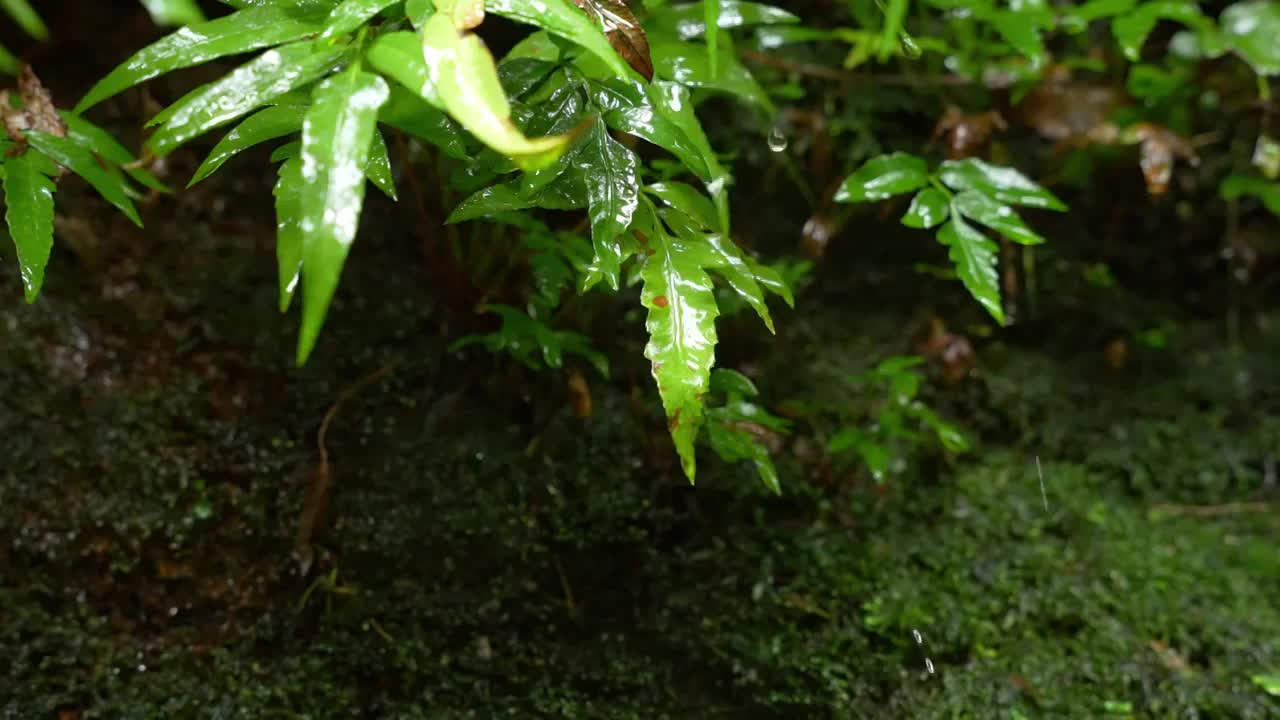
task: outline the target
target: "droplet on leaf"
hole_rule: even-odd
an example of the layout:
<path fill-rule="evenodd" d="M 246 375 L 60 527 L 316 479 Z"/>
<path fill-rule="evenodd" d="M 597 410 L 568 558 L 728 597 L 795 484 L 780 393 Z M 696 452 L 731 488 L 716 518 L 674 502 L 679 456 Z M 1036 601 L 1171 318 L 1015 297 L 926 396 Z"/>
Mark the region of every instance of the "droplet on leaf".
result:
<path fill-rule="evenodd" d="M 788 146 L 788 140 L 782 129 L 779 125 L 775 125 L 771 130 L 767 139 L 768 145 L 771 151 L 777 153 L 785 151 Z"/>

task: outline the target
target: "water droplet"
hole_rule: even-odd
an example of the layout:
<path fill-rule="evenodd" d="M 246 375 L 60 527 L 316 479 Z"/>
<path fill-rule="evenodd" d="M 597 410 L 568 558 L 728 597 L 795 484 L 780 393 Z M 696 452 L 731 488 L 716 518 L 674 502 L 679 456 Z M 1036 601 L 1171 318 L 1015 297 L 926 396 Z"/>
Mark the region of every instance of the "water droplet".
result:
<path fill-rule="evenodd" d="M 925 657 L 925 665 L 927 672 L 931 675 L 935 673 L 934 666 L 930 658 Z"/>
<path fill-rule="evenodd" d="M 910 35 L 903 33 L 900 37 L 900 44 L 903 54 L 910 59 L 915 59 L 923 56 L 923 50 Z"/>
<path fill-rule="evenodd" d="M 913 628 L 912 633 L 914 640 L 917 644 L 923 644 L 923 638 L 921 633 L 917 630 Z"/>
<path fill-rule="evenodd" d="M 770 131 L 767 140 L 770 150 L 776 153 L 784 152 L 787 149 L 789 142 L 781 127 L 776 124 Z"/>

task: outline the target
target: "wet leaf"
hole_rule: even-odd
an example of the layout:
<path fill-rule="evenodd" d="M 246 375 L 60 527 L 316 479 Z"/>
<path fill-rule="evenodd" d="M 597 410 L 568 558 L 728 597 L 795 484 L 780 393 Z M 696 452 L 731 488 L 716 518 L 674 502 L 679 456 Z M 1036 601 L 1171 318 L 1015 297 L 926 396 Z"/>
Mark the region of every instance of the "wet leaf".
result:
<path fill-rule="evenodd" d="M 397 84 L 390 88 L 389 100 L 379 112 L 379 122 L 410 134 L 439 148 L 448 156 L 457 159 L 469 158 L 466 135 L 459 125 L 440 109 L 432 106 L 418 96 Z"/>
<path fill-rule="evenodd" d="M 538 198 L 522 194 L 520 182 L 516 181 L 490 186 L 476 192 L 461 202 L 451 213 L 446 222 L 450 224 L 489 217 L 503 213 L 527 209 L 538 206 Z"/>
<path fill-rule="evenodd" d="M 703 268 L 716 262 L 703 238 L 676 238 L 667 232 L 648 205 L 644 203 L 640 225 L 646 229 L 648 248 L 653 254 L 647 256 L 640 270 L 642 285 L 641 302 L 648 311 L 646 327 L 650 337 L 644 355 L 652 362 L 652 369 L 666 413 L 669 429 L 686 475 L 691 482 L 696 478 L 695 440 L 704 417 L 703 395 L 707 392 L 717 339 L 715 321 L 719 313 L 711 279 Z"/>
<path fill-rule="evenodd" d="M 206 21 L 204 16 L 195 0 L 141 0 L 143 4 L 156 24 L 162 26 L 172 26 L 195 25 Z"/>
<path fill-rule="evenodd" d="M 752 75 L 726 48 L 718 53 L 716 66 L 713 71 L 706 52 L 695 45 L 666 39 L 652 38 L 651 47 L 656 76 L 687 86 L 716 91 L 737 97 L 760 108 L 771 115 L 775 112 L 774 104 Z"/>
<path fill-rule="evenodd" d="M 397 195 L 387 146 L 381 133 L 375 130 L 372 139 L 365 168 L 365 173 L 368 179 L 384 194 L 392 200 L 397 200 Z"/>
<path fill-rule="evenodd" d="M 1260 75 L 1280 75 L 1280 4 L 1272 0 L 1246 0 L 1232 5 L 1223 11 L 1219 21 L 1228 41 L 1236 52 Z"/>
<path fill-rule="evenodd" d="M 1000 323 L 1004 324 L 1004 314 L 1000 299 L 998 275 L 996 265 L 998 248 L 994 242 L 963 220 L 953 207 L 952 218 L 942 226 L 938 234 L 938 241 L 949 247 L 949 256 L 956 268 L 957 275 L 973 297 Z"/>
<path fill-rule="evenodd" d="M 278 271 L 279 297 L 279 308 L 282 313 L 288 310 L 299 280 L 302 266 L 302 249 L 303 243 L 301 197 L 304 189 L 301 172 L 302 163 L 300 158 L 296 157 L 287 160 L 281 165 L 274 191 L 277 222 L 277 243 L 276 252 Z"/>
<path fill-rule="evenodd" d="M 713 232 L 721 231 L 716 209 L 711 201 L 697 189 L 687 184 L 675 181 L 654 183 L 647 186 L 645 190 L 657 197 L 669 206 L 683 213 L 700 225 L 702 229 Z"/>
<path fill-rule="evenodd" d="M 891 154 L 878 156 L 869 160 L 843 182 L 834 199 L 844 203 L 877 201 L 916 190 L 926 185 L 929 180 L 928 167 L 921 158 L 903 152 L 896 152 Z"/>
<path fill-rule="evenodd" d="M 300 156 L 301 152 L 301 140 L 289 142 L 279 146 L 273 150 L 269 159 L 271 163 L 280 163 Z"/>
<path fill-rule="evenodd" d="M 394 4 L 399 0 L 343 0 L 329 13 L 326 26 L 320 37 L 333 37 L 349 33 L 358 29 L 383 10 Z"/>
<path fill-rule="evenodd" d="M 592 101 L 605 111 L 604 120 L 610 127 L 643 139 L 670 152 L 692 172 L 705 182 L 710 182 L 718 173 L 709 168 L 707 157 L 702 147 L 695 143 L 682 128 L 687 120 L 666 111 L 662 104 L 653 103 L 644 86 L 638 81 L 614 80 L 592 85 Z"/>
<path fill-rule="evenodd" d="M 32 148 L 86 180 L 102 197 L 116 207 L 138 226 L 142 226 L 142 222 L 129 196 L 129 190 L 123 174 L 117 169 L 107 170 L 92 153 L 70 139 L 36 131 L 27 132 L 27 140 Z"/>
<path fill-rule="evenodd" d="M 435 8 L 432 0 L 407 0 L 405 4 L 405 10 L 406 14 L 416 29 L 420 29 L 435 13 Z"/>
<path fill-rule="evenodd" d="M 610 44 L 632 69 L 648 81 L 653 81 L 654 69 L 647 36 L 642 26 L 630 9 L 622 0 L 575 0 L 576 4 L 585 11 L 600 24 Z"/>
<path fill-rule="evenodd" d="M 827 451 L 832 454 L 840 454 L 851 450 L 857 452 L 862 461 L 877 482 L 882 482 L 888 470 L 891 459 L 890 449 L 860 428 L 849 426 L 838 431 L 827 443 Z"/>
<path fill-rule="evenodd" d="M 1252 682 L 1267 693 L 1273 696 L 1280 697 L 1280 674 L 1257 674 L 1250 677 Z"/>
<path fill-rule="evenodd" d="M 75 112 L 79 113 L 128 88 L 171 71 L 197 65 L 218 58 L 299 40 L 323 29 L 325 14 L 318 11 L 292 10 L 281 7 L 263 7 L 243 10 L 221 18 L 180 29 L 136 53 L 97 83 L 76 106 Z"/>
<path fill-rule="evenodd" d="M 596 123 L 588 133 L 584 143 L 574 155 L 574 167 L 586 179 L 594 256 L 583 280 L 583 289 L 589 289 L 603 279 L 613 291 L 619 288 L 619 271 L 625 254 L 618 237 L 628 229 L 637 208 L 641 182 L 639 176 L 639 160 L 635 154 L 612 138 L 602 123 Z"/>
<path fill-rule="evenodd" d="M 676 127 L 696 150 L 708 174 L 704 181 L 705 185 L 715 204 L 722 232 L 730 232 L 728 193 L 730 177 L 728 172 L 720 163 L 706 136 L 701 122 L 695 113 L 688 89 L 677 83 L 657 81 L 644 88 L 653 106 L 672 125 Z"/>
<path fill-rule="evenodd" d="M 997 11 L 987 14 L 985 18 L 1007 43 L 1017 52 L 1025 57 L 1037 66 L 1044 62 L 1045 50 L 1040 27 L 1029 19 L 1024 11 Z"/>
<path fill-rule="evenodd" d="M 571 0 L 488 0 L 485 5 L 488 11 L 507 18 L 541 28 L 552 34 L 566 39 L 584 48 L 600 58 L 616 76 L 622 78 L 633 77 L 631 66 L 619 55 L 601 27 Z"/>
<path fill-rule="evenodd" d="M 1115 18 L 1112 22 L 1112 31 L 1128 60 L 1136 62 L 1140 58 L 1141 50 L 1148 36 L 1160 20 L 1164 19 L 1176 21 L 1198 30 L 1213 31 L 1212 25 L 1203 15 L 1197 4 L 1176 0 L 1149 0 L 1137 4 L 1135 11 Z"/>
<path fill-rule="evenodd" d="M 534 58 L 522 57 L 504 59 L 499 65 L 498 69 L 500 80 L 505 91 L 512 100 L 519 100 L 540 86 L 557 68 L 555 63 Z"/>
<path fill-rule="evenodd" d="M 708 441 L 713 451 L 725 462 L 749 461 L 753 463 L 761 480 L 771 492 L 781 495 L 780 479 L 764 438 L 777 434 L 757 423 L 751 421 L 764 412 L 750 403 L 739 403 L 751 409 L 747 412 L 724 408 L 712 408 L 707 411 L 708 423 Z"/>
<path fill-rule="evenodd" d="M 366 49 L 365 56 L 370 65 L 385 76 L 399 83 L 433 106 L 444 109 L 444 101 L 440 98 L 433 73 L 428 67 L 424 56 L 422 39 L 416 34 L 405 30 L 381 35 Z"/>
<path fill-rule="evenodd" d="M 1056 210 L 1066 210 L 1066 206 L 1050 192 L 1026 177 L 1015 169 L 991 165 L 976 158 L 961 160 L 947 160 L 939 167 L 938 176 L 947 186 L 957 191 L 978 190 L 999 201 L 1013 205 Z"/>
<path fill-rule="evenodd" d="M 467 336 L 459 339 L 450 346 L 450 352 L 455 352 L 468 346 L 478 344 L 484 345 L 489 351 L 507 353 L 531 369 L 562 368 L 565 354 L 576 354 L 587 360 L 604 378 L 609 376 L 609 368 L 607 358 L 593 348 L 589 339 L 578 333 L 553 329 L 543 322 L 518 309 L 504 305 L 487 305 L 482 307 L 482 311 L 498 315 L 502 320 L 502 325 L 498 331 L 489 334 Z"/>
<path fill-rule="evenodd" d="M 389 91 L 384 79 L 354 67 L 321 83 L 314 92 L 314 103 L 305 118 L 302 135 L 302 193 L 300 199 L 300 226 L 302 233 L 303 319 L 297 354 L 297 362 L 303 365 L 314 346 L 338 281 L 348 251 L 357 231 L 363 202 L 366 164 L 375 131 L 378 110 L 387 99 Z"/>
<path fill-rule="evenodd" d="M 594 123 L 594 116 L 585 115 L 586 99 L 580 83 L 570 80 L 563 74 L 559 74 L 551 81 L 554 89 L 549 98 L 536 106 L 521 108 L 530 115 L 523 123 L 524 132 L 529 135 L 540 136 L 552 136 L 572 133 L 580 129 L 583 122 Z M 584 144 L 578 144 L 545 167 L 527 171 L 522 178 L 523 192 L 529 196 L 536 193 L 559 177 L 577 161 L 577 156 L 581 154 Z"/>
<path fill-rule="evenodd" d="M 733 397 L 745 398 L 756 397 L 759 393 L 758 389 L 753 381 L 741 372 L 730 368 L 717 368 L 712 371 L 710 382 L 711 391 Z"/>
<path fill-rule="evenodd" d="M 746 263 L 746 258 L 736 244 L 720 235 L 703 233 L 687 221 L 689 216 L 666 211 L 662 216 L 676 235 L 693 243 L 704 242 L 709 252 L 710 262 L 706 267 L 725 280 L 732 290 L 744 301 L 754 309 L 771 333 L 775 331 L 762 288 L 756 277 L 754 269 Z"/>
<path fill-rule="evenodd" d="M 43 171 L 41 157 L 29 151 L 22 154 L 2 158 L 4 200 L 6 208 L 5 218 L 9 232 L 14 244 L 27 302 L 34 302 L 40 291 L 53 242 L 54 183 Z"/>
<path fill-rule="evenodd" d="M 1136 4 L 1138 0 L 1088 0 L 1078 6 L 1067 10 L 1068 14 L 1077 21 L 1086 23 L 1101 19 L 1108 18 L 1131 11 Z"/>
<path fill-rule="evenodd" d="M 950 209 L 947 197 L 940 191 L 934 188 L 925 188 L 916 194 L 907 212 L 902 219 L 902 224 L 909 227 L 925 229 L 934 227 L 947 219 Z"/>
<path fill-rule="evenodd" d="M 724 29 L 764 25 L 787 24 L 800 23 L 800 17 L 780 8 L 759 3 L 734 0 L 719 0 L 718 7 L 717 27 Z M 654 21 L 660 26 L 674 25 L 675 32 L 684 41 L 704 35 L 708 26 L 704 5 L 695 2 L 674 5 L 664 9 Z"/>
<path fill-rule="evenodd" d="M 1044 242 L 1044 238 L 1030 229 L 1012 208 L 991 198 L 979 191 L 969 190 L 957 194 L 952 202 L 953 209 L 968 218 L 995 230 L 1011 240 L 1026 245 L 1040 244 Z"/>
<path fill-rule="evenodd" d="M 308 107 L 293 105 L 279 105 L 265 108 L 250 116 L 229 132 L 218 142 L 194 174 L 187 187 L 192 186 L 216 172 L 225 162 L 244 150 L 266 141 L 285 136 L 300 130 Z"/>
<path fill-rule="evenodd" d="M 67 129 L 66 138 L 95 154 L 108 163 L 120 166 L 132 165 L 136 157 L 107 132 L 77 115 L 63 111 L 60 115 Z M 144 186 L 160 192 L 170 192 L 170 189 L 150 172 L 140 167 L 124 167 L 125 173 Z"/>
<path fill-rule="evenodd" d="M 150 124 L 164 123 L 146 144 L 156 156 L 162 157 L 195 137 L 230 122 L 287 93 L 322 77 L 339 65 L 348 52 L 344 47 L 327 47 L 310 42 L 301 42 L 267 51 L 254 60 L 238 68 L 216 82 L 201 87 L 185 96 L 152 120 Z"/>
<path fill-rule="evenodd" d="M 1280 217 L 1280 181 L 1271 181 L 1261 177 L 1238 175 L 1231 175 L 1220 184 L 1220 196 L 1227 200 L 1233 200 L 1246 195 L 1255 197 L 1272 213 Z"/>
<path fill-rule="evenodd" d="M 514 160 L 524 169 L 533 170 L 550 165 L 560 156 L 572 138 L 566 135 L 530 139 L 524 136 L 511 121 L 511 109 L 501 85 L 493 59 L 481 40 L 474 35 L 458 32 L 444 14 L 437 14 L 424 25 L 422 36 L 423 50 L 441 99 L 450 115 L 486 145 Z"/>
<path fill-rule="evenodd" d="M 795 302 L 791 284 L 776 268 L 762 264 L 748 255 L 745 262 L 750 267 L 756 281 L 766 290 L 779 297 L 790 307 L 795 308 Z"/>

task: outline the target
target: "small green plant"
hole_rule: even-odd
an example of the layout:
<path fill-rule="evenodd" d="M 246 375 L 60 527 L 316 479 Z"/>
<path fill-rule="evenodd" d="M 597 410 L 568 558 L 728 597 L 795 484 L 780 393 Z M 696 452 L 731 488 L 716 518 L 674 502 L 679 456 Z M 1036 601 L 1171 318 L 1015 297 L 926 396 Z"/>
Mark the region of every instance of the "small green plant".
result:
<path fill-rule="evenodd" d="M 130 179 L 156 190 L 165 190 L 164 185 L 146 170 L 132 166 L 133 155 L 101 129 L 76 115 L 58 111 L 38 79 L 28 66 L 20 71 L 17 94 L 0 91 L 0 123 L 9 134 L 0 136 L 0 179 L 3 183 L 7 226 L 16 250 L 28 302 L 33 302 L 39 294 L 53 241 L 54 196 L 58 179 L 68 170 L 82 177 L 104 198 L 137 224 L 142 222 L 132 201 L 140 194 Z"/>
<path fill-rule="evenodd" d="M 582 292 L 639 283 L 651 341 L 646 349 L 678 453 L 689 479 L 695 476 L 694 443 L 703 424 L 716 343 L 717 277 L 773 329 L 765 293 L 793 300 L 781 274 L 740 250 L 731 239 L 728 191 L 733 179 L 708 141 L 694 108 L 710 94 L 740 98 L 767 118 L 775 112 L 772 101 L 736 57 L 726 28 L 795 22 L 787 12 L 750 4 L 746 19 L 711 1 L 693 5 L 651 4 L 647 27 L 618 0 L 267 0 L 232 4 L 234 12 L 211 20 L 186 16 L 193 24 L 140 50 L 96 84 L 67 116 L 69 124 L 107 98 L 161 75 L 229 56 L 258 53 L 225 77 L 195 89 L 153 118 L 143 158 L 161 158 L 210 131 L 235 123 L 195 173 L 192 183 L 205 179 L 243 150 L 267 141 L 284 140 L 271 159 L 280 165 L 275 189 L 280 306 L 285 311 L 300 291 L 303 316 L 296 361 L 303 364 L 314 348 L 359 223 L 366 181 L 396 198 L 385 132 L 399 131 L 431 147 L 452 170 L 453 188 L 468 194 L 449 216 L 450 223 L 515 217 L 526 230 L 539 222 L 532 211 L 586 209 L 590 238 L 588 252 L 570 255 L 550 249 L 566 235 L 533 232 L 522 242 L 543 242 L 533 254 L 535 280 L 548 283 L 525 308 L 486 302 L 504 323 L 494 335 L 461 339 L 511 353 L 530 366 L 556 365 L 565 352 L 582 355 L 604 372 L 607 366 L 583 336 L 549 326 L 562 287 L 572 285 Z M 139 163 L 101 133 L 74 155 L 48 133 L 30 128 L 12 139 L 9 210 L 29 297 L 37 294 L 52 238 L 49 194 L 27 182 L 40 153 L 67 150 L 51 159 L 82 174 L 136 222 L 125 174 Z M 498 62 L 474 31 L 490 13 L 536 29 Z M 676 164 L 654 157 L 653 170 L 623 138 L 629 137 L 668 152 Z M 91 161 L 95 154 L 114 163 L 104 171 Z"/>
<path fill-rule="evenodd" d="M 996 244 L 972 223 L 983 225 L 1022 245 L 1040 244 L 1045 240 L 1025 224 L 1010 205 L 1062 211 L 1067 207 L 1051 193 L 1014 169 L 995 166 L 977 159 L 947 160 L 930 172 L 924 159 L 905 153 L 898 152 L 873 158 L 845 180 L 836 195 L 836 201 L 850 203 L 879 201 L 912 192 L 916 193 L 901 222 L 908 227 L 926 229 L 938 227 L 937 240 L 947 247 L 958 276 L 973 297 L 999 322 L 1004 323 L 1004 312 L 1000 299 Z"/>
<path fill-rule="evenodd" d="M 781 483 L 772 459 L 770 445 L 776 443 L 791 430 L 789 422 L 772 414 L 751 400 L 760 394 L 754 383 L 742 373 L 728 369 L 717 369 L 712 372 L 710 387 L 714 400 L 710 401 L 707 409 L 708 429 L 705 442 L 726 462 L 752 462 L 762 482 L 775 493 L 781 494 Z"/>
<path fill-rule="evenodd" d="M 533 367 L 555 366 L 569 352 L 605 370 L 604 356 L 571 327 L 575 318 L 560 305 L 561 294 L 638 289 L 649 339 L 645 350 L 682 467 L 692 480 L 699 433 L 727 405 L 712 405 L 718 317 L 749 307 L 773 330 L 769 299 L 794 302 L 790 281 L 803 276 L 803 265 L 766 264 L 734 243 L 731 162 L 712 143 L 697 113 L 705 101 L 736 102 L 746 110 L 722 121 L 727 131 L 771 133 L 785 126 L 774 99 L 804 100 L 812 78 L 843 79 L 897 63 L 921 77 L 948 75 L 976 101 L 1009 88 L 1013 107 L 1061 69 L 1106 70 L 1105 53 L 1114 52 L 1138 108 L 1131 108 L 1100 138 L 1141 145 L 1162 193 L 1166 186 L 1181 136 L 1150 125 L 1161 121 L 1190 134 L 1196 96 L 1186 89 L 1206 60 L 1233 57 L 1224 72 L 1269 103 L 1271 77 L 1280 73 L 1280 7 L 1267 0 L 1236 1 L 1215 15 L 1190 2 L 1099 0 L 1073 4 L 940 0 L 848 0 L 827 30 L 805 27 L 786 9 L 735 0 L 627 3 L 622 0 L 226 0 L 230 13 L 206 20 L 193 0 L 143 0 L 156 21 L 187 26 L 139 50 L 91 88 L 71 112 L 59 112 L 26 73 L 2 105 L 6 215 L 29 300 L 38 295 L 51 246 L 54 180 L 66 169 L 80 175 L 137 223 L 134 197 L 165 187 L 142 168 L 213 131 L 226 131 L 190 181 L 200 183 L 248 148 L 274 141 L 279 306 L 286 312 L 298 293 L 301 318 L 295 361 L 304 364 L 316 346 L 362 216 L 367 185 L 398 198 L 389 139 L 408 138 L 417 155 L 434 163 L 441 196 L 449 197 L 447 227 L 453 259 L 484 288 L 467 301 L 501 317 L 501 328 L 489 335 L 464 337 L 456 345 L 481 344 Z M 903 224 L 936 231 L 966 289 L 998 322 L 1004 323 L 995 244 L 986 229 L 1025 246 L 1044 241 L 1013 208 L 1067 209 L 1056 196 L 1002 160 L 951 159 L 931 169 L 922 157 L 896 152 L 875 156 L 842 182 L 835 202 L 874 202 L 913 192 Z M 100 102 L 168 73 L 239 55 L 251 57 L 226 75 L 185 94 L 155 116 L 140 159 L 82 117 Z M 832 138 L 855 134 L 850 163 L 898 145 L 879 136 L 877 114 L 932 105 L 937 98 L 913 87 L 909 93 L 838 93 L 824 96 L 821 123 Z M 813 61 L 772 63 L 763 85 L 742 60 L 799 42 L 845 51 L 844 69 L 816 68 Z M 1226 198 L 1252 197 L 1276 210 L 1274 141 L 1252 175 L 1235 165 L 1219 191 Z M 532 28 L 504 57 L 495 58 L 476 32 L 491 14 Z M 35 38 L 47 33 L 28 0 L 0 0 L 0 10 Z M 502 287 L 514 259 L 527 263 L 535 285 L 527 297 Z M 1181 28 L 1158 57 L 1148 41 L 1162 21 Z M 459 244 L 458 223 L 508 229 Z M 582 211 L 586 219 L 573 231 L 556 224 L 546 211 Z M 830 194 L 802 187 L 819 215 Z M 728 449 L 722 425 L 714 448 L 735 457 L 759 456 Z M 18 61 L 0 50 L 0 70 L 17 71 Z"/>
<path fill-rule="evenodd" d="M 916 356 L 895 356 L 885 360 L 869 371 L 847 378 L 853 386 L 878 397 L 865 419 L 856 419 L 840 428 L 828 441 L 826 449 L 834 455 L 854 453 L 877 481 L 883 481 L 892 468 L 893 462 L 915 448 L 934 442 L 950 453 L 963 453 L 970 449 L 969 442 L 957 427 L 946 421 L 918 398 L 923 377 L 916 371 L 924 360 Z"/>

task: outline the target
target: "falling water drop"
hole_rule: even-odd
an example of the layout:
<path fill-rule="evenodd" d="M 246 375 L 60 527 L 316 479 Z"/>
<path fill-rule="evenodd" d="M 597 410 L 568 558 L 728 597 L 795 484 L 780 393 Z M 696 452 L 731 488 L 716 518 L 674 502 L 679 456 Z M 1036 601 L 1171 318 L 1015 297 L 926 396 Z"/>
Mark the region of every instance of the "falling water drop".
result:
<path fill-rule="evenodd" d="M 912 635 L 914 640 L 917 645 L 923 646 L 924 640 L 922 633 L 916 629 L 912 629 Z M 932 661 L 929 657 L 925 656 L 924 661 L 925 668 L 928 674 L 932 675 L 936 673 Z"/>
<path fill-rule="evenodd" d="M 768 145 L 771 151 L 778 153 L 785 151 L 788 146 L 789 142 L 780 124 L 773 127 L 770 131 L 767 139 Z"/>

